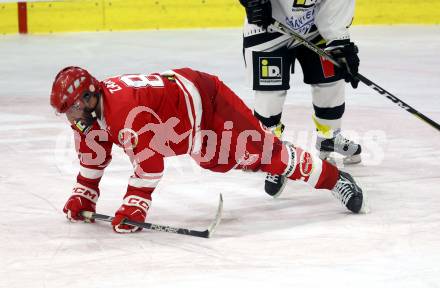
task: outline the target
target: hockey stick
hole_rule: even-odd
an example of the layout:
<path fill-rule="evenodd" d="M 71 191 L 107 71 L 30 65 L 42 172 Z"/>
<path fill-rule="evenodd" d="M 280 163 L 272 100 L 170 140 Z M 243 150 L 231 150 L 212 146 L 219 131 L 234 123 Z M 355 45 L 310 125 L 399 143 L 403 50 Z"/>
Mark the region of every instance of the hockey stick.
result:
<path fill-rule="evenodd" d="M 440 131 L 440 124 L 437 123 L 398 98 L 375 83 L 362 75 L 359 72 L 355 77 L 365 84 L 373 89 L 390 100 L 394 103 L 401 108 L 405 110 L 434 128 L 438 131 Z M 271 25 L 274 29 L 280 32 L 291 36 L 297 40 L 306 47 L 320 56 L 326 59 L 341 69 L 341 64 L 337 62 L 334 58 L 325 52 L 325 51 L 303 37 L 277 21 L 276 21 Z"/>
<path fill-rule="evenodd" d="M 123 220 L 123 224 L 139 227 L 146 229 L 164 232 L 179 234 L 198 237 L 206 238 L 210 238 L 213 234 L 221 219 L 223 208 L 223 198 L 221 193 L 220 195 L 219 202 L 215 218 L 214 219 L 206 230 L 202 231 L 179 228 L 163 225 L 148 223 L 144 223 L 127 220 Z M 100 214 L 95 213 L 87 211 L 82 211 L 81 214 L 84 217 L 88 219 L 93 219 L 106 222 L 111 222 L 114 217 L 106 215 Z"/>

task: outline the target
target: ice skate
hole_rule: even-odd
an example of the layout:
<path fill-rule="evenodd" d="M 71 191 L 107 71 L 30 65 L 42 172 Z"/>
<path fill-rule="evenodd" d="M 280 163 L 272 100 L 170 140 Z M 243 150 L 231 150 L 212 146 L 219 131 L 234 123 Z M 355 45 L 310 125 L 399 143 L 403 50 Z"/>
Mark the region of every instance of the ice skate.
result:
<path fill-rule="evenodd" d="M 356 183 L 352 176 L 346 172 L 340 171 L 339 178 L 334 188 L 331 190 L 334 197 L 340 201 L 346 208 L 354 213 L 367 213 L 368 211 L 366 198 L 364 196 L 362 190 Z"/>
<path fill-rule="evenodd" d="M 265 183 L 265 192 L 269 195 L 275 198 L 277 198 L 282 192 L 287 182 L 285 176 L 281 175 L 273 175 L 269 173 L 266 174 Z M 276 137 L 281 138 L 282 134 L 284 130 L 284 126 L 281 122 L 278 125 L 274 127 L 269 129 Z"/>
<path fill-rule="evenodd" d="M 319 155 L 320 159 L 335 163 L 335 160 L 331 157 L 331 153 L 334 152 L 340 154 L 344 156 L 343 161 L 344 165 L 357 164 L 361 162 L 361 146 L 353 141 L 346 138 L 340 133 L 337 133 L 335 137 L 330 139 L 321 137 L 318 134 L 316 145 L 316 149 L 320 152 Z"/>
<path fill-rule="evenodd" d="M 267 173 L 265 180 L 265 192 L 269 195 L 275 198 L 277 198 L 282 192 L 287 182 L 285 176 L 281 175 L 273 175 L 269 173 Z"/>

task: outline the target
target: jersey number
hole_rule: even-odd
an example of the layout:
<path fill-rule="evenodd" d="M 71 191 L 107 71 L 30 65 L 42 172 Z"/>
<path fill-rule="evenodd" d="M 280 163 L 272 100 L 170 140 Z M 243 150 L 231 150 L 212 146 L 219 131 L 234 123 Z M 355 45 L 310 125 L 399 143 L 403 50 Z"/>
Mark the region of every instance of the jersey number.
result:
<path fill-rule="evenodd" d="M 125 75 L 120 77 L 120 80 L 125 83 L 128 87 L 132 87 L 137 88 L 150 86 L 153 87 L 163 87 L 164 83 L 161 77 L 157 75 L 134 74 L 133 74 L 131 75 Z"/>

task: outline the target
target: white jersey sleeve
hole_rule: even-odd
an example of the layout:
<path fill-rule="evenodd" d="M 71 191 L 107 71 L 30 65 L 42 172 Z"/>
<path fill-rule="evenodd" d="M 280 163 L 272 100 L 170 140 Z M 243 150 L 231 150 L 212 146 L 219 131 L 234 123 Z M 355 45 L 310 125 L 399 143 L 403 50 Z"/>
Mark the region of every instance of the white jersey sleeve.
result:
<path fill-rule="evenodd" d="M 354 14 L 355 0 L 321 0 L 315 7 L 315 24 L 323 38 L 328 42 L 335 40 L 341 40 L 350 38 L 349 31 L 348 29 L 351 24 Z"/>

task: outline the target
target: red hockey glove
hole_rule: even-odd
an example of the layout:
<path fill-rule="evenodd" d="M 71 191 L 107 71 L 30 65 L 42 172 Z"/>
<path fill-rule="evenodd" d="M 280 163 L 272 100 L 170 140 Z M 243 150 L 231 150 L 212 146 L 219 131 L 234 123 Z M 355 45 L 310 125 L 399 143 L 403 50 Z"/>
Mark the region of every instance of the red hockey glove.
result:
<path fill-rule="evenodd" d="M 96 203 L 99 197 L 99 192 L 77 183 L 73 189 L 72 194 L 64 206 L 63 211 L 66 215 L 69 220 L 73 222 L 80 221 L 94 222 L 94 220 L 87 220 L 83 218 L 80 214 L 81 211 L 85 211 L 96 212 Z"/>
<path fill-rule="evenodd" d="M 142 228 L 124 224 L 122 223 L 125 219 L 138 222 L 145 222 L 148 210 L 151 204 L 151 200 L 143 198 L 139 196 L 133 195 L 129 195 L 124 198 L 124 202 L 116 213 L 112 223 L 114 231 L 118 233 L 129 233 L 138 231 L 142 230 Z"/>

